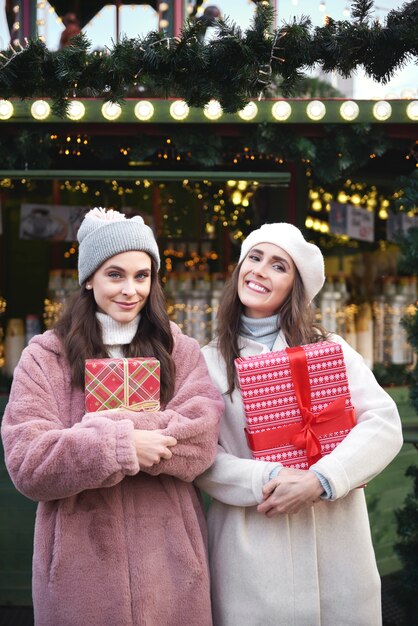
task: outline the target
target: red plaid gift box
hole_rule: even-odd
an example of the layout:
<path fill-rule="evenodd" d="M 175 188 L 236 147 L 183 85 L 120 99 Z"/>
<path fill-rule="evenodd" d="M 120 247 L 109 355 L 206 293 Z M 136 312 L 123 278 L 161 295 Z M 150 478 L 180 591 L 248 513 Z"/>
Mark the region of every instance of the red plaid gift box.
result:
<path fill-rule="evenodd" d="M 85 405 L 88 412 L 113 409 L 128 408 L 132 410 L 158 411 L 160 407 L 160 362 L 154 358 L 115 358 L 87 359 L 85 363 Z"/>
<path fill-rule="evenodd" d="M 355 424 L 355 415 L 350 395 L 342 349 L 339 343 L 325 341 L 252 356 L 237 358 L 235 363 L 243 399 L 246 422 L 246 435 L 249 446 L 255 459 L 278 462 L 284 465 L 300 469 L 306 469 L 324 455 L 329 454 L 345 437 Z"/>

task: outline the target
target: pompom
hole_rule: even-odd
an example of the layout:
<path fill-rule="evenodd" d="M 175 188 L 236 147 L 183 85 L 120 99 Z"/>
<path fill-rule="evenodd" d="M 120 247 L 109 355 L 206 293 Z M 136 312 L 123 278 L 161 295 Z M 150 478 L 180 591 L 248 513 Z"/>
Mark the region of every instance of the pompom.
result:
<path fill-rule="evenodd" d="M 125 215 L 115 210 L 111 209 L 107 210 L 101 207 L 97 207 L 92 209 L 85 215 L 85 219 L 91 219 L 97 221 L 97 220 L 102 221 L 122 221 L 126 219 Z"/>

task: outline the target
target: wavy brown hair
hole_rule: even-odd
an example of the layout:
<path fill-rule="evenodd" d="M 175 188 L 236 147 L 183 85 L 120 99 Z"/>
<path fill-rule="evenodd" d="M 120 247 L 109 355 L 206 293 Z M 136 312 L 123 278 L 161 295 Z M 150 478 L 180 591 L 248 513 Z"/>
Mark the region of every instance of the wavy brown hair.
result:
<path fill-rule="evenodd" d="M 154 357 L 160 361 L 161 373 L 161 401 L 165 404 L 171 399 L 174 393 L 175 377 L 175 366 L 172 354 L 174 343 L 169 320 L 165 305 L 165 297 L 159 279 L 156 263 L 151 256 L 151 284 L 150 293 L 141 314 L 137 331 L 131 343 L 123 347 L 125 357 Z M 73 386 L 84 389 L 84 381 L 85 359 L 94 358 L 107 358 L 108 354 L 103 343 L 101 327 L 96 317 L 97 307 L 92 290 L 87 290 L 84 284 L 72 297 L 54 328 L 63 343 L 65 353 L 71 368 L 71 378 Z"/>
<path fill-rule="evenodd" d="M 221 295 L 217 319 L 217 339 L 219 351 L 225 360 L 228 386 L 227 394 L 231 395 L 238 383 L 234 364 L 234 360 L 240 356 L 239 338 L 241 319 L 244 309 L 238 295 L 238 281 L 241 262 L 234 270 Z M 290 347 L 321 341 L 325 340 L 329 334 L 323 327 L 315 322 L 315 310 L 309 302 L 299 273 L 295 266 L 295 278 L 292 289 L 287 298 L 280 308 L 280 326 Z"/>

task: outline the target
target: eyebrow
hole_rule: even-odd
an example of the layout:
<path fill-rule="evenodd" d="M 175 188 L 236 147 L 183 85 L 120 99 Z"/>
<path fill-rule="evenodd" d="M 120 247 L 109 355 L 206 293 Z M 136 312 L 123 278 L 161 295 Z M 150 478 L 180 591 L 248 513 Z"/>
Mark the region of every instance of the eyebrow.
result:
<path fill-rule="evenodd" d="M 289 261 L 282 257 L 274 255 L 271 256 L 272 260 L 276 261 L 280 261 L 285 263 L 286 264 L 290 267 Z M 262 256 L 264 256 L 265 253 L 261 250 L 256 248 L 252 248 L 250 252 L 254 252 Z"/>
<path fill-rule="evenodd" d="M 106 266 L 105 269 L 108 270 L 116 270 L 120 272 L 124 272 L 126 271 L 125 268 L 112 264 L 113 265 Z M 144 267 L 146 268 L 141 268 L 136 270 L 135 273 L 149 271 L 151 271 L 151 267 Z"/>

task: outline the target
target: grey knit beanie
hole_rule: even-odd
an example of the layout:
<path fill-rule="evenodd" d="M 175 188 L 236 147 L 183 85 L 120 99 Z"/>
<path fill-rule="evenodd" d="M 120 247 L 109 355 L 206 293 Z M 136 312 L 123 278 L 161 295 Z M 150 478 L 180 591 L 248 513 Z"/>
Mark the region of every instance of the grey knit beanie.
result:
<path fill-rule="evenodd" d="M 270 243 L 278 246 L 284 250 L 292 259 L 300 274 L 309 301 L 312 301 L 321 289 L 325 281 L 324 263 L 324 259 L 320 250 L 317 246 L 306 241 L 299 229 L 290 223 L 275 223 L 271 224 L 264 224 L 258 229 L 251 232 L 242 244 L 239 262 L 243 260 L 251 249 L 258 244 L 263 243 Z"/>
<path fill-rule="evenodd" d="M 109 258 L 120 253 L 133 250 L 144 251 L 154 258 L 159 270 L 160 260 L 158 246 L 151 228 L 145 224 L 142 217 L 137 216 L 127 219 L 125 215 L 111 209 L 107 211 L 102 208 L 94 208 L 87 213 L 82 222 L 77 234 L 79 244 L 78 259 L 79 284 L 81 285 Z"/>

